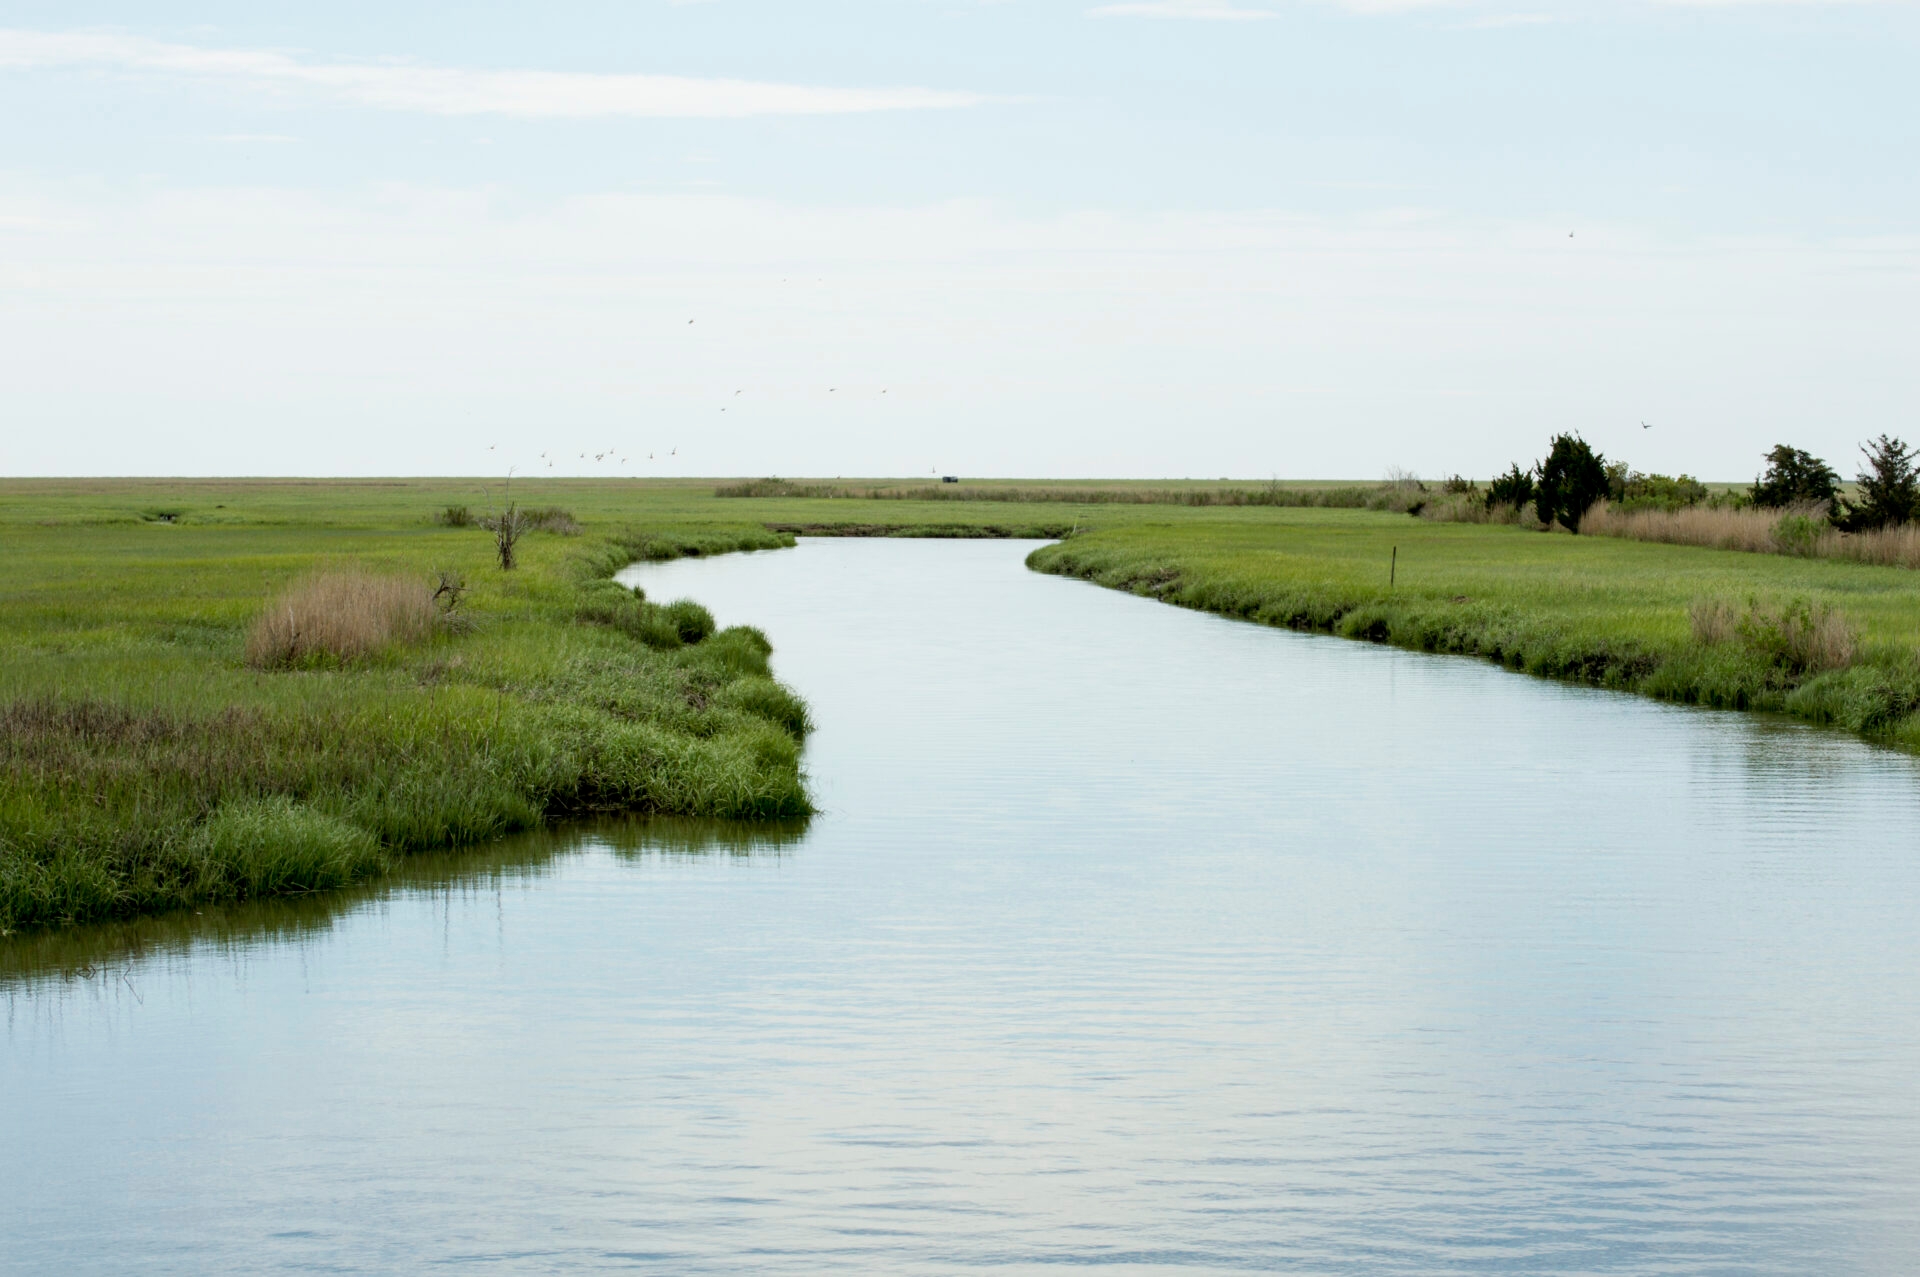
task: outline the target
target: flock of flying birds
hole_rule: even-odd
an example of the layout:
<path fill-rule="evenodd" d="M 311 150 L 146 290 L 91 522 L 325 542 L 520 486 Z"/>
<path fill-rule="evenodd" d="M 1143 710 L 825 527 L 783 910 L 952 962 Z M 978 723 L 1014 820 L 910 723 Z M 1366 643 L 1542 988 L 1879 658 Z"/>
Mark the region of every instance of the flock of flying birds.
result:
<path fill-rule="evenodd" d="M 616 446 L 591 454 L 591 460 L 597 463 L 604 463 L 610 458 L 617 458 L 616 464 L 625 466 L 630 458 L 619 454 L 622 450 Z M 544 451 L 539 454 L 540 460 L 545 462 L 545 468 L 552 469 L 559 458 L 557 453 L 551 454 Z M 576 460 L 586 461 L 590 454 L 583 451 L 577 454 Z M 657 453 L 649 451 L 647 461 L 657 461 Z M 677 445 L 669 450 L 669 457 L 677 457 Z M 827 394 L 836 394 L 839 388 L 831 386 L 827 388 Z M 744 389 L 735 389 L 732 398 L 736 398 L 744 393 Z M 882 388 L 878 393 L 883 396 L 889 393 L 888 388 Z M 489 445 L 488 451 L 497 451 L 497 445 Z M 718 410 L 723 413 L 729 410 L 724 404 Z M 696 319 L 688 318 L 687 325 L 693 325 Z"/>

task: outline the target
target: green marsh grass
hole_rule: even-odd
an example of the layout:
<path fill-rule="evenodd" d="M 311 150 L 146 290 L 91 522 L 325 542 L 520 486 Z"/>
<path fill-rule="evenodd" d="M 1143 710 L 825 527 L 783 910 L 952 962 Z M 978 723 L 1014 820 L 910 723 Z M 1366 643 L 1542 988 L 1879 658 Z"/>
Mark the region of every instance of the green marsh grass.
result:
<path fill-rule="evenodd" d="M 1227 616 L 1427 651 L 1478 656 L 1518 671 L 1717 707 L 1774 710 L 1868 734 L 1911 748 L 1920 745 L 1920 583 L 1910 570 L 1889 566 L 1537 531 L 1518 526 L 1429 522 L 1355 511 L 1277 510 L 1261 521 L 1186 520 L 1099 529 L 1032 553 L 1031 567 Z"/>

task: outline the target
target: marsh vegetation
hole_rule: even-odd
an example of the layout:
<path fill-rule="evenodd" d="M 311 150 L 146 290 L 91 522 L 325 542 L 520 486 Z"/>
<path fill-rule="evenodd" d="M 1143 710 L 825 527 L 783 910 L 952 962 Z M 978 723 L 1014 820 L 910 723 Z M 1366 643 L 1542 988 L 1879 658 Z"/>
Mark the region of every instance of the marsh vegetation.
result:
<path fill-rule="evenodd" d="M 1253 499 L 1265 485 L 943 485 L 932 500 L 878 480 L 864 486 L 898 494 L 840 509 L 818 494 L 717 497 L 710 483 L 528 482 L 523 510 L 561 512 L 528 523 L 513 572 L 502 571 L 487 517 L 450 518 L 473 488 L 458 481 L 0 484 L 13 572 L 0 586 L 0 927 L 25 927 L 320 888 L 370 875 L 421 849 L 468 845 L 576 812 L 629 811 L 768 817 L 808 810 L 798 753 L 811 725 L 806 705 L 771 676 L 767 636 L 746 626 L 721 629 L 698 603 L 648 598 L 609 579 L 628 562 L 790 546 L 793 535 L 1052 536 L 1030 565 L 1233 617 L 1493 660 L 1516 670 L 1715 706 L 1777 710 L 1920 746 L 1920 599 L 1911 574 L 1920 542 L 1911 519 L 1850 533 L 1802 504 L 1770 508 L 1703 484 L 1625 473 L 1620 495 L 1583 512 L 1581 535 L 1544 534 L 1532 511 L 1466 479 L 1302 486 L 1296 498 Z"/>
<path fill-rule="evenodd" d="M 561 529 L 523 541 L 520 571 L 500 572 L 486 529 L 434 521 L 426 511 L 389 505 L 384 518 L 346 527 L 321 507 L 300 523 L 243 521 L 222 505 L 219 522 L 61 522 L 57 500 L 7 528 L 15 571 L 5 587 L 5 657 L 0 662 L 0 931 L 333 887 L 378 873 L 409 852 L 475 843 L 568 814 L 621 811 L 740 817 L 796 816 L 810 809 L 797 760 L 809 723 L 803 703 L 771 678 L 766 636 L 748 629 L 718 630 L 697 603 L 648 603 L 604 579 L 634 558 L 789 545 L 792 540 L 756 527 L 688 526 L 667 537 L 616 527 L 573 541 Z"/>

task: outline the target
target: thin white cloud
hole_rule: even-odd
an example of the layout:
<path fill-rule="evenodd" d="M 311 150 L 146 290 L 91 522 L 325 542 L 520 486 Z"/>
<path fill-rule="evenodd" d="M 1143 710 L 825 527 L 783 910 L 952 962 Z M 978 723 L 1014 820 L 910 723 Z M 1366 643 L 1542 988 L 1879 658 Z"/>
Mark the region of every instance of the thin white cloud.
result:
<path fill-rule="evenodd" d="M 1095 17 L 1131 17 L 1217 21 L 1238 21 L 1271 19 L 1277 15 L 1271 10 L 1247 8 L 1217 0 L 1137 0 L 1137 2 L 1105 4 L 1089 9 L 1087 15 Z"/>
<path fill-rule="evenodd" d="M 982 95 L 910 87 L 859 89 L 661 75 L 450 68 L 392 61 L 367 63 L 303 61 L 277 50 L 223 49 L 160 42 L 112 32 L 50 32 L 0 28 L 0 70 L 81 68 L 226 81 L 273 89 L 304 89 L 370 107 L 453 116 L 494 115 L 549 119 L 606 117 L 727 118 L 961 108 L 989 101 Z"/>

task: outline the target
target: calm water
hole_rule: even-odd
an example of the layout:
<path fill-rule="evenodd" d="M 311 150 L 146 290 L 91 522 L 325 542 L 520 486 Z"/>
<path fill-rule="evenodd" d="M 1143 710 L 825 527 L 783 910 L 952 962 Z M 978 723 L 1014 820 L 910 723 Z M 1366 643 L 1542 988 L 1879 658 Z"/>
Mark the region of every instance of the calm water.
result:
<path fill-rule="evenodd" d="M 683 822 L 607 824 L 420 865 L 376 891 L 1 947 L 0 1263 L 31 1272 L 650 1268 L 666 1272 L 948 1271 L 1078 1264 L 1330 1272 L 1911 1272 L 1920 1265 L 1920 766 L 1834 735 L 1530 681 L 1482 665 L 1234 624 L 1022 570 L 1026 544 L 828 540 L 781 552 L 636 570 L 655 597 L 692 596 L 775 637 L 778 672 L 810 698 L 821 726 L 807 757 L 825 812 L 808 826 L 760 833 Z"/>

